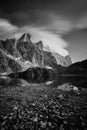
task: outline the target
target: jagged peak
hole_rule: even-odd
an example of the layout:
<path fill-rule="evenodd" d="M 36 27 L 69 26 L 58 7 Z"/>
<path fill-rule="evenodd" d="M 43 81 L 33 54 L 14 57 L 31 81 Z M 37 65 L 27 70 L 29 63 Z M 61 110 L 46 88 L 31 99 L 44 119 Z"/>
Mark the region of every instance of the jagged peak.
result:
<path fill-rule="evenodd" d="M 39 47 L 41 49 L 43 49 L 43 42 L 41 41 L 38 42 L 34 44 Z"/>
<path fill-rule="evenodd" d="M 69 58 L 71 59 L 72 58 L 68 55 L 65 56 L 66 59 Z"/>
<path fill-rule="evenodd" d="M 6 42 L 13 41 L 14 42 L 18 41 L 14 38 L 10 39 L 6 39 Z"/>
<path fill-rule="evenodd" d="M 30 41 L 30 37 L 31 37 L 30 33 L 26 33 L 28 32 L 24 33 L 20 38 L 19 41 L 24 41 L 22 42 Z"/>

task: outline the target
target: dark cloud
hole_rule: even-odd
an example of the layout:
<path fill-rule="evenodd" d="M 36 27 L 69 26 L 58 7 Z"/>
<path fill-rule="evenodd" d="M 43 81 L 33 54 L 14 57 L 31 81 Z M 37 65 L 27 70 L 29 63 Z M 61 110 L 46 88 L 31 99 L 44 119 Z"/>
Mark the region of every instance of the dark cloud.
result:
<path fill-rule="evenodd" d="M 18 29 L 17 26 L 11 24 L 10 21 L 9 21 L 5 19 L 1 19 L 0 17 L 0 39 L 4 39 L 12 37 L 16 30 Z"/>
<path fill-rule="evenodd" d="M 40 22 L 44 24 L 45 23 L 47 22 L 48 18 L 49 11 L 50 13 L 54 13 L 56 15 L 62 15 L 60 16 L 65 17 L 70 20 L 75 21 L 73 20 L 78 20 L 78 18 L 79 18 L 85 13 L 83 12 L 87 13 L 87 0 L 0 0 L 0 5 L 2 9 L 7 13 L 5 14 L 9 16 L 7 17 L 14 23 L 20 25 L 24 23 L 25 24 L 31 22 L 29 23 L 33 22 L 35 25 L 35 23 L 39 23 L 40 25 Z"/>

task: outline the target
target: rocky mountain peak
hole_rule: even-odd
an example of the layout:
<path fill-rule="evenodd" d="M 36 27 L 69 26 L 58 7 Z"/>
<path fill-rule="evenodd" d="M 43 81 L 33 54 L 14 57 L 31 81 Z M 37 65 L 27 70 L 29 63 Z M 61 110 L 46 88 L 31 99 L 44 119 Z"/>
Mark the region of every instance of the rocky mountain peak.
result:
<path fill-rule="evenodd" d="M 24 33 L 18 40 L 13 38 L 14 39 L 8 39 L 5 41 L 0 40 L 0 50 L 2 57 L 0 60 L 0 70 L 1 68 L 2 72 L 6 72 L 8 69 L 9 66 L 10 70 L 15 71 L 11 68 L 13 68 L 13 64 L 15 64 L 15 70 L 16 70 L 20 71 L 20 67 L 22 72 L 24 70 L 26 70 L 26 68 L 38 67 L 38 66 L 42 68 L 42 67 L 46 68 L 47 66 L 53 68 L 57 68 L 58 65 L 66 66 L 65 67 L 70 65 L 72 64 L 71 59 L 68 54 L 66 57 L 65 57 L 61 55 L 58 53 L 56 53 L 52 51 L 51 50 L 48 45 L 46 46 L 42 41 L 36 42 L 38 43 L 33 43 L 30 38 L 31 38 L 31 35 L 28 33 Z"/>
<path fill-rule="evenodd" d="M 40 50 L 43 50 L 43 43 L 44 42 L 40 41 L 34 44 L 38 47 L 39 47 Z"/>
<path fill-rule="evenodd" d="M 19 41 L 22 42 L 29 42 L 31 37 L 32 36 L 28 33 L 24 33 L 20 38 Z"/>

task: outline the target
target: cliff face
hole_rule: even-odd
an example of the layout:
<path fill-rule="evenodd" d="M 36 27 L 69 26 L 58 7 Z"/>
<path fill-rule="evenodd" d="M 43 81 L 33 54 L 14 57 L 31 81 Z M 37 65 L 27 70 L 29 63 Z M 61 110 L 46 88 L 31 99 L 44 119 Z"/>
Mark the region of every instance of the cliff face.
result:
<path fill-rule="evenodd" d="M 68 55 L 65 57 L 62 56 L 57 53 L 53 52 L 51 52 L 48 46 L 46 48 L 43 44 L 42 41 L 40 41 L 36 43 L 32 43 L 31 39 L 30 41 L 31 35 L 28 33 L 24 34 L 23 34 L 21 38 L 17 40 L 18 39 L 8 39 L 5 41 L 1 40 L 0 43 L 0 70 L 1 74 L 3 72 L 7 72 L 8 74 L 8 71 L 11 72 L 23 71 L 29 68 L 35 67 L 39 67 L 48 68 L 46 67 L 52 68 L 56 68 L 58 65 L 59 64 L 63 66 L 67 66 L 71 64 L 71 59 Z"/>
<path fill-rule="evenodd" d="M 16 72 L 21 71 L 22 67 L 16 62 L 14 62 L 16 61 L 12 59 L 5 55 L 4 53 L 0 52 L 0 75 L 1 73 L 4 74 L 4 73 L 7 74 L 12 72 Z"/>
<path fill-rule="evenodd" d="M 53 53 L 53 55 L 55 58 L 57 62 L 57 64 L 61 65 L 65 67 L 66 67 L 72 64 L 72 62 L 70 56 L 68 55 L 64 57 L 57 53 Z"/>

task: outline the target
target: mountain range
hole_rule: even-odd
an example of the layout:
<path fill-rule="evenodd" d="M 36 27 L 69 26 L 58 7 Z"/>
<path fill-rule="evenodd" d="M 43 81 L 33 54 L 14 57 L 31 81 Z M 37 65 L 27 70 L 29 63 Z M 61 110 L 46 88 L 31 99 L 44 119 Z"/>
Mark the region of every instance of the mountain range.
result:
<path fill-rule="evenodd" d="M 36 67 L 50 69 L 54 69 L 58 68 L 58 64 L 59 65 L 66 67 L 72 64 L 72 63 L 71 59 L 69 55 L 65 56 L 65 57 L 59 54 L 60 53 L 53 52 L 49 46 L 45 45 L 44 45 L 42 41 L 36 42 L 38 43 L 33 43 L 31 40 L 31 35 L 29 33 L 25 33 L 18 39 L 13 38 L 13 39 L 0 40 L 0 74 L 9 74 L 15 72 L 20 72 L 25 71 L 30 68 Z"/>
<path fill-rule="evenodd" d="M 31 40 L 31 36 L 29 33 L 25 33 L 18 39 L 8 39 L 4 41 L 2 40 L 0 40 L 0 75 L 9 75 L 10 77 L 25 78 L 29 80 L 36 81 L 43 81 L 50 80 L 54 79 L 60 75 L 77 76 L 87 76 L 87 60 L 86 60 L 72 64 L 71 59 L 69 55 L 65 56 L 65 57 L 56 52 L 52 51 L 50 47 L 46 45 L 44 45 L 42 41 L 36 42 L 38 43 L 33 43 Z"/>

